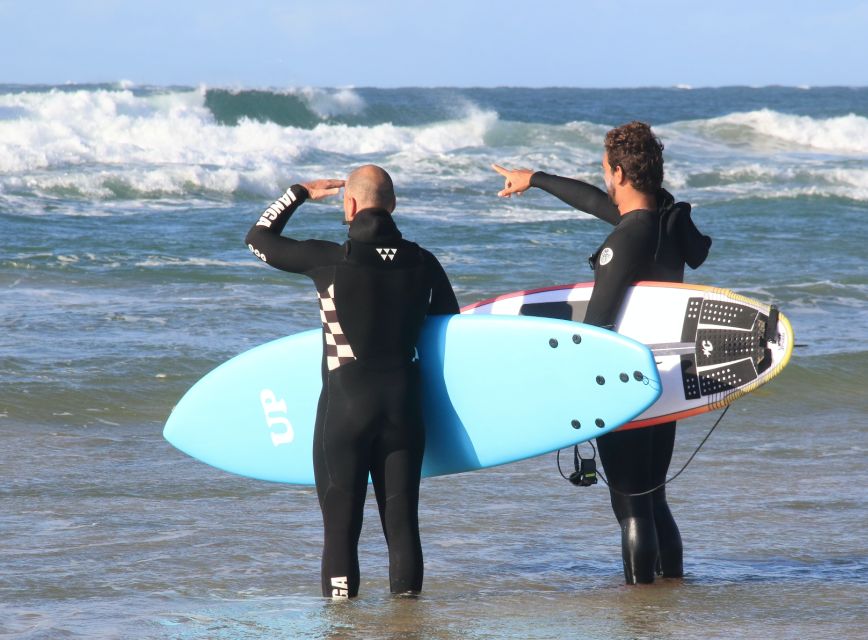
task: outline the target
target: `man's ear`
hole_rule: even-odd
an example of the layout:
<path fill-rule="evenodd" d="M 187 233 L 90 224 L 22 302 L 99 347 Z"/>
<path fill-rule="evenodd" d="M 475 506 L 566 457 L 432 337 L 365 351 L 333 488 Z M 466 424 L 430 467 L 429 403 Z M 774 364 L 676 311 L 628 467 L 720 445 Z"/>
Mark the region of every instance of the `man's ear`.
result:
<path fill-rule="evenodd" d="M 619 185 L 623 185 L 626 181 L 626 176 L 621 165 L 617 165 L 612 172 L 613 179 L 615 183 Z"/>
<path fill-rule="evenodd" d="M 350 223 L 355 217 L 358 211 L 358 204 L 356 199 L 352 197 L 345 197 L 344 204 L 345 220 Z"/>

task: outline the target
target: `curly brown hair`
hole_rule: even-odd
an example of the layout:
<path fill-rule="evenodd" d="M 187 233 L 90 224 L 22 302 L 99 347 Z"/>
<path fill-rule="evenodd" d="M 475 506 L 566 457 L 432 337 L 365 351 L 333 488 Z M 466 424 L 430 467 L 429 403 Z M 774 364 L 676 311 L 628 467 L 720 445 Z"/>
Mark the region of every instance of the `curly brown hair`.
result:
<path fill-rule="evenodd" d="M 606 134 L 604 143 L 610 168 L 614 171 L 617 166 L 621 166 L 625 176 L 637 191 L 654 195 L 663 183 L 663 157 L 662 153 L 664 146 L 658 137 L 654 135 L 649 125 L 639 121 L 634 121 L 611 130 Z"/>

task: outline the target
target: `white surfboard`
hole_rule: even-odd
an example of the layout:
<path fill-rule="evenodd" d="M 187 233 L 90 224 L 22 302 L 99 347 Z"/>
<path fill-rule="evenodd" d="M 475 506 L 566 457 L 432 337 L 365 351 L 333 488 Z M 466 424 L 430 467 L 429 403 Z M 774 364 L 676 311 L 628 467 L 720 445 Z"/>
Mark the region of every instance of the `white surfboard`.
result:
<path fill-rule="evenodd" d="M 787 318 L 774 307 L 721 288 L 692 284 L 641 282 L 629 288 L 616 323 L 616 332 L 648 345 L 654 355 L 663 386 L 661 396 L 650 408 L 622 428 L 644 427 L 684 418 L 721 408 L 771 380 L 787 365 L 793 349 L 793 330 Z M 557 318 L 582 322 L 593 288 L 593 283 L 579 283 L 540 289 L 514 292 L 467 306 L 461 312 L 467 314 L 523 315 Z"/>

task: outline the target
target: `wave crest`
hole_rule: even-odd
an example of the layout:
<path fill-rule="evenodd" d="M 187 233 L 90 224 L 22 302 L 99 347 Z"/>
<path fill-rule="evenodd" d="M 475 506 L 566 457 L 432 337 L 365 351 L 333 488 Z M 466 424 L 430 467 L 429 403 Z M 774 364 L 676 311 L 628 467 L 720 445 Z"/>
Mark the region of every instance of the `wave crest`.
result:
<path fill-rule="evenodd" d="M 868 118 L 853 114 L 829 118 L 816 118 L 782 113 L 768 109 L 735 113 L 715 118 L 671 125 L 672 128 L 690 130 L 725 145 L 746 146 L 760 150 L 789 150 L 812 149 L 842 153 L 868 153 Z"/>
<path fill-rule="evenodd" d="M 385 123 L 369 126 L 324 122 L 318 114 L 313 127 L 283 126 L 268 119 L 261 121 L 245 116 L 232 125 L 219 121 L 207 104 L 215 92 L 202 88 L 195 90 L 139 94 L 130 89 L 29 92 L 0 95 L 0 192 L 97 198 L 153 197 L 214 192 L 228 194 L 244 191 L 270 195 L 303 165 L 346 165 L 343 156 L 406 154 L 413 156 L 443 153 L 484 145 L 486 132 L 497 122 L 497 113 L 469 107 L 461 118 L 424 125 L 402 126 Z M 308 102 L 323 116 L 365 109 L 363 101 L 350 90 L 333 92 L 310 89 L 291 95 L 292 100 Z"/>
<path fill-rule="evenodd" d="M 384 94 L 376 90 L 293 88 L 282 91 L 258 90 L 140 88 L 123 82 L 117 85 L 12 88 L 0 94 L 0 190 L 8 207 L 12 197 L 44 197 L 100 200 L 202 196 L 269 196 L 285 187 L 287 181 L 345 172 L 353 164 L 372 161 L 395 167 L 412 180 L 482 182 L 489 178 L 489 162 L 534 168 L 595 181 L 599 179 L 599 158 L 607 125 L 587 120 L 570 120 L 562 124 L 502 120 L 490 102 L 500 94 L 476 96 L 484 108 L 460 92 L 409 90 Z M 827 196 L 868 200 L 868 118 L 856 114 L 826 118 L 802 116 L 761 109 L 711 118 L 673 122 L 656 128 L 667 144 L 667 183 L 698 202 L 706 196 L 774 198 L 798 196 Z"/>

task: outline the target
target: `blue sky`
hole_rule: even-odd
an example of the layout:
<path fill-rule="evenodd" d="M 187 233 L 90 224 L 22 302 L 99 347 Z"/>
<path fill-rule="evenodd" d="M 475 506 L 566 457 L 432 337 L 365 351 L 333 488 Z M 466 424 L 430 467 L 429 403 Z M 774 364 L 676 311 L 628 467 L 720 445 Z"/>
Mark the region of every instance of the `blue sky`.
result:
<path fill-rule="evenodd" d="M 868 3 L 864 0 L 724 0 L 708 2 L 693 0 L 539 0 L 535 2 L 452 0 L 309 0 L 209 0 L 0 0 L 0 83 L 42 83 L 131 81 L 138 84 L 267 87 L 306 86 L 562 86 L 591 87 L 767 85 L 867 85 L 868 79 Z"/>

